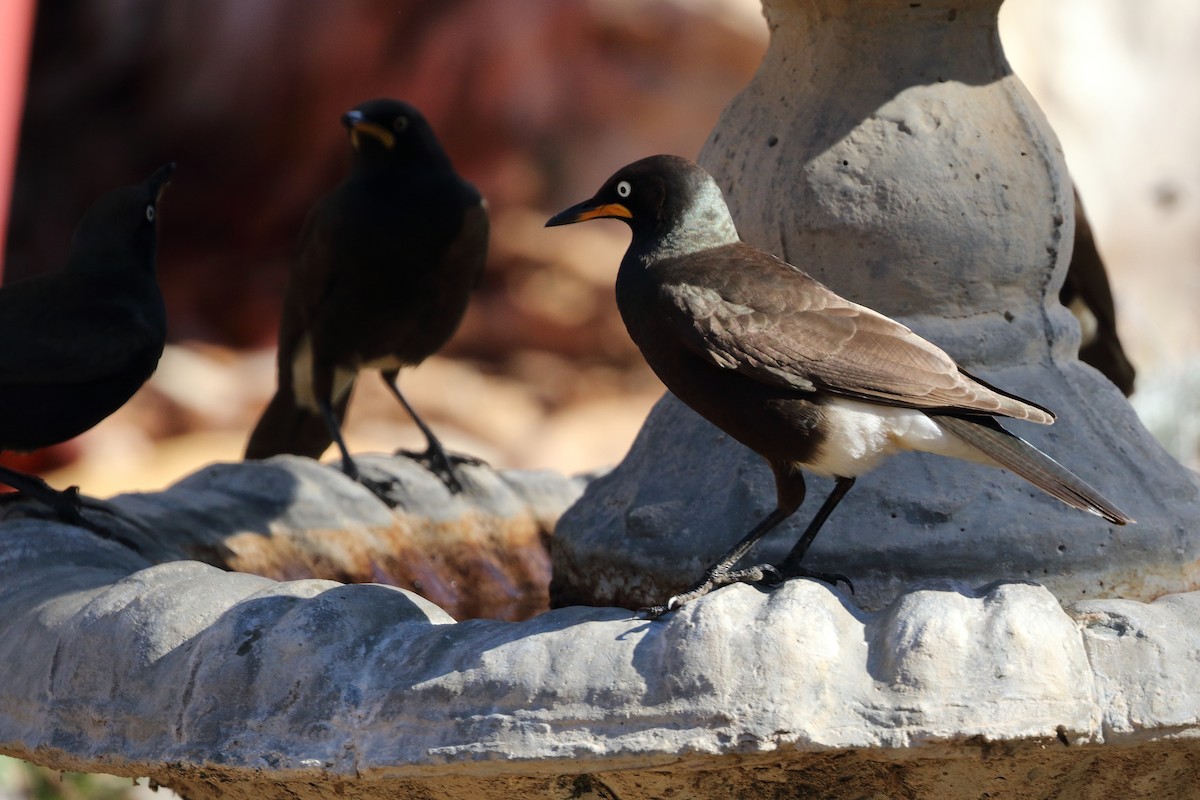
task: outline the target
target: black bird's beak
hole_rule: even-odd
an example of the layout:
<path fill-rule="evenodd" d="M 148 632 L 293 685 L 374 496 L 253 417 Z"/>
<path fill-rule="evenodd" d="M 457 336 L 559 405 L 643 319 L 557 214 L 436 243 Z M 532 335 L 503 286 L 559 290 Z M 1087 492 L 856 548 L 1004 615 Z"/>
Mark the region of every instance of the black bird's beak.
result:
<path fill-rule="evenodd" d="M 386 149 L 391 150 L 395 145 L 395 135 L 384 127 L 376 123 L 366 120 L 362 112 L 357 110 L 351 110 L 343 115 L 342 120 L 343 125 L 349 130 L 353 148 L 360 149 L 361 137 L 365 135 L 373 138 L 380 142 Z"/>
<path fill-rule="evenodd" d="M 609 218 L 632 219 L 633 213 L 622 203 L 598 201 L 595 197 L 569 208 L 553 216 L 544 225 L 550 227 L 571 224 L 597 218 Z"/>
<path fill-rule="evenodd" d="M 144 184 L 153 190 L 156 204 L 160 201 L 161 197 L 171 178 L 176 168 L 175 162 L 170 162 L 157 169 L 147 180 Z"/>

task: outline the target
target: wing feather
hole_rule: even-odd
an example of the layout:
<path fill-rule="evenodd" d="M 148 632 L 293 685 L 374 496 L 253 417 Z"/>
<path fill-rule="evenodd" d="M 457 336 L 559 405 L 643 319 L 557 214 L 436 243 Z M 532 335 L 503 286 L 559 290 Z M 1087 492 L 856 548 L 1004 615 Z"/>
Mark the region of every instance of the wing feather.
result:
<path fill-rule="evenodd" d="M 1052 422 L 1053 416 L 1037 406 L 989 387 L 963 371 L 948 354 L 895 320 L 840 297 L 798 269 L 762 251 L 740 243 L 656 264 L 657 307 L 686 346 L 714 365 L 767 384 L 802 391 L 820 390 L 879 403 L 924 409 L 942 409 L 1003 415 L 1041 422 Z M 702 277 L 691 259 L 703 258 Z"/>

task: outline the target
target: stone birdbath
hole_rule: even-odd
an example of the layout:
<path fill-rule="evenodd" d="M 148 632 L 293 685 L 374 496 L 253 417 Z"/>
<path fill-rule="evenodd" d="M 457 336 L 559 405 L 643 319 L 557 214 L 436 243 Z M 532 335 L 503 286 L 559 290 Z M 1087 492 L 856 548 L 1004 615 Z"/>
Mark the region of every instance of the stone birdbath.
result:
<path fill-rule="evenodd" d="M 805 267 L 839 292 L 902 319 L 986 379 L 1059 411 L 1054 428 L 1021 432 L 1100 488 L 1140 522 L 1120 530 L 1054 505 L 1003 472 L 906 455 L 859 482 L 810 551 L 813 566 L 852 575 L 858 595 L 802 579 L 771 588 L 728 586 L 656 622 L 640 621 L 628 610 L 684 586 L 771 502 L 769 474 L 757 459 L 667 396 L 653 412 L 624 464 L 586 486 L 559 476 L 468 467 L 461 497 L 404 459 L 365 459 L 404 487 L 390 508 L 330 467 L 296 458 L 208 468 L 162 494 L 117 496 L 105 512 L 110 537 L 8 511 L 0 530 L 0 751 L 55 767 L 148 776 L 188 797 L 656 798 L 661 797 L 1183 797 L 1193 793 L 1200 750 L 1200 609 L 1196 481 L 1153 444 L 1117 390 L 1075 359 L 1078 331 L 1053 299 L 1068 261 L 1073 223 L 1070 184 L 1053 133 L 1004 60 L 995 25 L 1000 1 L 764 0 L 772 42 L 758 75 L 727 109 L 700 156 L 725 189 L 744 238 Z M 542 541 L 568 505 L 553 535 L 552 605 Z M 782 532 L 764 544 L 760 558 L 778 558 L 789 544 Z"/>

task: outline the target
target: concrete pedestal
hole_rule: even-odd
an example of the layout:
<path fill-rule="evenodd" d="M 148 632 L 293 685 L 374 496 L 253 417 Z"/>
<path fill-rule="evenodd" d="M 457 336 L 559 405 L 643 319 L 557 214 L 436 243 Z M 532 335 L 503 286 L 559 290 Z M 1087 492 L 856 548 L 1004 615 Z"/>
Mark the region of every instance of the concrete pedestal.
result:
<path fill-rule="evenodd" d="M 1064 506 L 1009 473 L 932 456 L 902 455 L 860 480 L 827 523 L 808 555 L 809 567 L 849 575 L 866 607 L 879 608 L 915 579 L 950 578 L 976 583 L 1000 579 L 1037 580 L 1063 599 L 1122 597 L 1142 599 L 1200 587 L 1197 482 L 1149 436 L 1120 392 L 1098 373 L 1077 360 L 1078 328 L 1057 299 L 1073 240 L 1073 193 L 1054 133 L 1004 59 L 995 23 L 1001 0 L 907 3 L 890 0 L 765 0 L 771 43 L 758 75 L 728 106 L 699 159 L 718 178 L 743 238 L 800 266 L 841 294 L 904 321 L 987 381 L 1055 410 L 1059 419 L 1051 428 L 1017 422 L 1009 427 L 1073 470 L 1139 521 L 1124 529 Z M 589 491 L 559 524 L 551 601 L 651 605 L 688 585 L 773 505 L 773 484 L 762 460 L 668 396 L 652 412 L 626 461 Z M 760 546 L 756 559 L 776 562 L 789 549 L 831 484 L 813 479 L 806 506 Z"/>

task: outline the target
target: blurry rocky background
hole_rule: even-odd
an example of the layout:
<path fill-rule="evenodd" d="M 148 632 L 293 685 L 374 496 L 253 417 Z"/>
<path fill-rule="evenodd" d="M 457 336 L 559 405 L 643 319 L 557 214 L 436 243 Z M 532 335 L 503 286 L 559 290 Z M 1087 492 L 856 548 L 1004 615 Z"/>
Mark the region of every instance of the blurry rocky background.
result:
<path fill-rule="evenodd" d="M 613 303 L 612 280 L 628 234 L 619 223 L 545 232 L 547 215 L 590 194 L 617 166 L 655 152 L 695 155 L 724 105 L 751 76 L 765 47 L 766 31 L 757 0 L 454 0 L 360 0 L 334 4 L 311 0 L 96 0 L 43 2 L 36 25 L 4 266 L 6 281 L 61 264 L 72 227 L 93 199 L 112 186 L 139 180 L 162 162 L 176 159 L 180 168 L 164 202 L 159 267 L 168 306 L 172 342 L 154 379 L 124 410 L 76 441 L 32 459 L 4 458 L 96 495 L 159 488 L 211 461 L 238 459 L 249 429 L 273 388 L 273 349 L 282 289 L 300 223 L 312 202 L 345 174 L 349 151 L 339 115 L 362 99 L 385 94 L 405 98 L 425 111 L 459 168 L 491 201 L 493 235 L 487 276 L 460 331 L 442 355 L 401 376 L 406 393 L 450 445 L 501 466 L 587 470 L 619 461 L 660 388 L 626 337 Z M 1200 8 L 1186 0 L 1058 0 L 1008 0 L 1002 25 L 1010 58 L 1058 130 L 1111 273 L 1123 337 L 1140 373 L 1135 402 L 1186 463 L 1195 464 L 1200 433 L 1194 420 L 1200 282 L 1200 100 Z M 421 441 L 377 379 L 366 375 L 351 406 L 347 435 L 353 450 L 387 450 Z"/>
<path fill-rule="evenodd" d="M 5 461 L 99 496 L 160 488 L 212 461 L 239 459 L 249 429 L 274 388 L 274 336 L 288 263 L 305 211 L 345 173 L 349 154 L 339 115 L 363 99 L 387 94 L 409 100 L 425 111 L 459 169 L 491 202 L 493 233 L 487 276 L 459 332 L 442 355 L 401 376 L 404 391 L 451 447 L 478 455 L 498 466 L 588 471 L 620 460 L 661 388 L 626 337 L 613 303 L 612 282 L 629 234 L 618 222 L 545 232 L 548 214 L 588 196 L 617 166 L 661 151 L 695 156 L 723 107 L 754 72 L 766 43 L 758 0 L 171 0 L 43 0 L 37 17 L 3 268 L 5 281 L 61 265 L 72 228 L 93 199 L 113 186 L 138 181 L 168 159 L 180 165 L 162 208 L 159 270 L 168 305 L 172 340 L 155 377 L 126 408 L 78 440 L 33 457 L 4 456 Z M 1001 24 L 1010 60 L 1057 129 L 1110 273 L 1125 345 L 1140 372 L 1134 402 L 1153 431 L 1190 467 L 1200 459 L 1200 90 L 1200 6 L 1189 0 L 1007 0 Z M 365 375 L 352 402 L 347 431 L 352 450 L 389 450 L 421 441 L 377 380 Z M 0 782 L 0 797 L 46 796 L 37 777 Z M 93 795 L 69 780 L 58 787 L 72 797 Z"/>
<path fill-rule="evenodd" d="M 755 70 L 765 41 L 765 25 L 753 4 L 479 0 L 430 3 L 423 0 L 206 0 L 164 2 L 46 2 L 37 22 L 4 274 L 8 280 L 61 263 L 73 225 L 95 196 L 173 159 L 180 165 L 162 208 L 159 271 L 167 302 L 172 344 L 152 382 L 123 411 L 37 467 L 97 495 L 158 488 L 210 461 L 238 459 L 253 422 L 273 390 L 275 336 L 287 268 L 304 215 L 313 202 L 346 174 L 350 147 L 339 117 L 359 101 L 384 94 L 409 100 L 425 112 L 460 171 L 489 198 L 493 228 L 487 275 L 457 336 L 440 356 L 400 377 L 405 393 L 449 446 L 502 466 L 587 470 L 620 459 L 661 387 L 640 361 L 617 316 L 611 286 L 625 243 L 621 229 L 602 225 L 565 234 L 542 229 L 550 212 L 588 196 L 617 166 L 654 151 L 695 154 L 723 106 Z M 378 379 L 367 375 L 351 404 L 347 437 L 352 450 L 389 450 L 423 441 Z"/>

